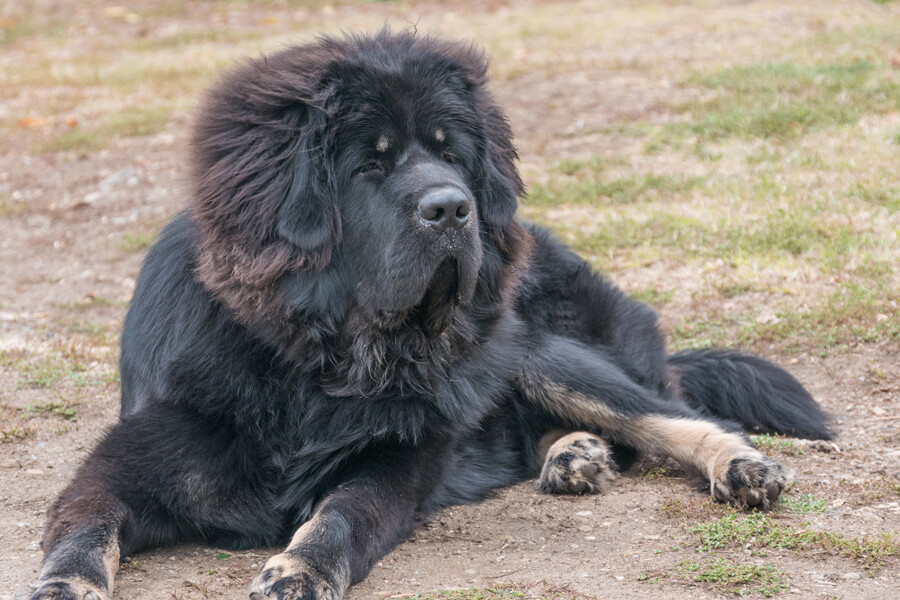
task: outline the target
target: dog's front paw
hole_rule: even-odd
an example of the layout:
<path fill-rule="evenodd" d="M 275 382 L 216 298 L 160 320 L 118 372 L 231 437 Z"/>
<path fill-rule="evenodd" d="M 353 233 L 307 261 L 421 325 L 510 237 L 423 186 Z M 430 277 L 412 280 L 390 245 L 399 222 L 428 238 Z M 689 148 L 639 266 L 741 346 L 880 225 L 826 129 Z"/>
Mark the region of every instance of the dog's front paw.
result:
<path fill-rule="evenodd" d="M 60 579 L 42 580 L 16 594 L 15 600 L 109 600 L 106 592 L 78 578 L 71 579 Z"/>
<path fill-rule="evenodd" d="M 713 497 L 720 501 L 730 503 L 742 509 L 759 508 L 765 510 L 769 508 L 775 503 L 790 481 L 791 473 L 778 463 L 760 454 L 753 454 L 723 459 L 718 461 L 710 482 L 710 490 Z"/>
<path fill-rule="evenodd" d="M 609 488 L 615 476 L 608 446 L 602 439 L 589 433 L 577 432 L 565 436 L 554 443 L 548 450 L 539 481 L 540 489 L 547 493 L 581 494 L 586 493 L 605 493 Z"/>
<path fill-rule="evenodd" d="M 281 600 L 341 600 L 344 591 L 337 578 L 328 576 L 287 551 L 274 556 L 265 563 L 251 585 L 250 600 L 276 599 Z"/>

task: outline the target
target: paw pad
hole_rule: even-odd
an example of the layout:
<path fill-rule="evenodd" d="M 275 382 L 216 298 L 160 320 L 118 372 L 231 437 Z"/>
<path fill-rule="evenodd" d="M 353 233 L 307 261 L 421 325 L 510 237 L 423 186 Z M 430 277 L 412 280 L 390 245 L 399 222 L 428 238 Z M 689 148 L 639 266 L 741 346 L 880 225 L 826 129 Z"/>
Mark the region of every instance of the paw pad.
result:
<path fill-rule="evenodd" d="M 711 483 L 711 493 L 717 500 L 730 503 L 744 509 L 753 508 L 768 509 L 774 504 L 789 482 L 790 474 L 786 469 L 776 462 L 764 456 L 734 457 L 721 467 Z"/>
<path fill-rule="evenodd" d="M 546 493 L 583 494 L 606 493 L 615 477 L 608 447 L 603 440 L 591 434 L 579 432 L 565 436 L 552 445 L 548 451 L 539 482 L 540 489 Z"/>

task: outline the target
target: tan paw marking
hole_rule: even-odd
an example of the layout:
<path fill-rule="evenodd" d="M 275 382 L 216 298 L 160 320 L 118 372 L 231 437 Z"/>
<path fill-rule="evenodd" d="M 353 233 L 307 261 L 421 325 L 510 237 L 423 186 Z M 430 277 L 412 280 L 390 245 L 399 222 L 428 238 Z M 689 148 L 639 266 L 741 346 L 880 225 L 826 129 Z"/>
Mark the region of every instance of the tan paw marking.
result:
<path fill-rule="evenodd" d="M 303 561 L 286 552 L 274 556 L 267 561 L 251 584 L 250 599 L 255 600 L 273 599 L 282 600 L 340 600 L 342 594 L 333 588 L 322 575 L 318 573 Z"/>
<path fill-rule="evenodd" d="M 607 443 L 600 438 L 586 432 L 577 432 L 562 437 L 551 446 L 547 453 L 538 484 L 543 492 L 550 493 L 583 494 L 606 493 L 615 477 Z"/>

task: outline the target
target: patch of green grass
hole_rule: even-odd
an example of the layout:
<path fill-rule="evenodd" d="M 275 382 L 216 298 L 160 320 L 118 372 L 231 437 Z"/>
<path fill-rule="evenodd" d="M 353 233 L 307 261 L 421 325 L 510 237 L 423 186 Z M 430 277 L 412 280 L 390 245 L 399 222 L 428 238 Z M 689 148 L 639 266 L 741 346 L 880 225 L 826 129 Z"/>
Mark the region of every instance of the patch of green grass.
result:
<path fill-rule="evenodd" d="M 756 551 L 774 549 L 802 552 L 817 550 L 855 560 L 868 569 L 880 569 L 888 560 L 900 555 L 900 535 L 896 532 L 885 532 L 879 535 L 847 538 L 840 534 L 824 531 L 816 531 L 779 525 L 765 514 L 755 513 L 739 517 L 733 513 L 714 521 L 698 524 L 688 530 L 697 536 L 700 543 L 698 550 L 705 552 L 736 545 L 749 546 Z"/>
<path fill-rule="evenodd" d="M 637 581 L 646 583 L 651 584 L 657 584 L 670 577 L 669 573 L 663 572 L 657 575 L 656 574 L 652 575 L 649 572 L 645 572 L 638 575 L 636 579 Z"/>
<path fill-rule="evenodd" d="M 853 125 L 865 114 L 884 114 L 900 108 L 900 84 L 883 76 L 883 66 L 869 61 L 856 61 L 845 64 L 818 64 L 808 65 L 785 62 L 761 64 L 730 68 L 711 75 L 697 75 L 686 83 L 717 91 L 714 99 L 689 103 L 679 108 L 692 116 L 687 123 L 673 123 L 668 127 L 676 134 L 697 136 L 702 139 L 714 141 L 729 137 L 786 139 L 829 127 Z"/>
<path fill-rule="evenodd" d="M 753 444 L 759 449 L 769 452 L 776 451 L 790 455 L 801 455 L 804 453 L 802 449 L 798 448 L 794 442 L 779 435 L 764 434 L 756 435 L 750 437 Z"/>
<path fill-rule="evenodd" d="M 827 507 L 825 501 L 816 497 L 811 494 L 803 494 L 798 497 L 794 497 L 782 496 L 774 508 L 776 512 L 799 514 L 821 513 L 827 511 Z"/>
<path fill-rule="evenodd" d="M 94 321 L 85 321 L 77 320 L 60 321 L 60 325 L 66 328 L 69 332 L 77 335 L 76 340 L 89 348 L 99 346 L 110 346 L 113 342 L 109 329 L 105 324 Z M 73 353 L 80 356 L 76 357 L 76 360 L 85 360 L 89 361 L 91 359 L 90 352 L 85 352 L 83 348 L 77 349 L 73 347 Z"/>
<path fill-rule="evenodd" d="M 56 350 L 30 359 L 24 356 L 15 360 L 13 365 L 20 373 L 19 385 L 36 388 L 52 388 L 64 380 L 70 380 L 79 386 L 100 383 L 87 380 L 88 362 L 94 358 L 89 350 L 76 342 L 70 342 L 66 344 L 60 343 Z"/>
<path fill-rule="evenodd" d="M 723 237 L 715 251 L 720 256 L 724 251 L 733 254 L 741 253 L 753 255 L 760 255 L 773 252 L 796 256 L 808 252 L 814 248 L 829 244 L 829 240 L 842 235 L 849 235 L 849 227 L 826 227 L 813 220 L 809 215 L 799 211 L 793 211 L 779 208 L 767 214 L 764 219 L 751 224 L 739 225 L 735 223 L 723 230 Z"/>
<path fill-rule="evenodd" d="M 847 192 L 847 197 L 858 199 L 868 203 L 886 208 L 890 214 L 896 213 L 900 208 L 900 186 L 880 184 L 868 184 L 858 181 L 851 185 Z"/>
<path fill-rule="evenodd" d="M 0 428 L 0 443 L 13 443 L 22 441 L 34 437 L 35 431 L 32 427 L 10 426 L 12 427 L 4 427 Z"/>
<path fill-rule="evenodd" d="M 171 108 L 164 106 L 157 106 L 149 108 L 130 108 L 108 115 L 104 120 L 102 129 L 105 137 L 131 137 L 151 135 L 164 129 L 168 123 L 171 115 Z"/>
<path fill-rule="evenodd" d="M 745 160 L 750 165 L 775 164 L 784 160 L 785 156 L 783 152 L 778 151 L 767 148 L 762 148 L 758 152 L 748 155 Z"/>
<path fill-rule="evenodd" d="M 4 402 L 0 402 L 0 444 L 16 443 L 30 438 L 34 436 L 35 430 L 29 426 L 17 425 L 11 424 L 15 416 L 12 409 Z"/>
<path fill-rule="evenodd" d="M 21 366 L 20 371 L 20 385 L 39 388 L 46 388 L 53 387 L 63 379 L 69 372 L 67 368 L 58 362 L 50 360 L 44 360 L 36 363 L 26 363 Z"/>
<path fill-rule="evenodd" d="M 595 156 L 585 159 L 569 159 L 554 162 L 550 168 L 550 176 L 547 182 L 532 185 L 525 203 L 529 206 L 552 206 L 564 204 L 626 204 L 640 201 L 657 200 L 686 193 L 701 186 L 705 180 L 700 177 L 647 173 L 613 177 L 608 174 L 610 167 L 622 167 L 628 164 L 624 159 L 616 159 Z"/>
<path fill-rule="evenodd" d="M 752 595 L 760 595 L 766 597 L 771 597 L 789 589 L 790 585 L 785 574 L 771 565 L 739 564 L 723 559 L 718 559 L 709 563 L 703 564 L 691 562 L 683 562 L 678 570 L 682 573 L 687 574 L 694 582 L 713 584 L 716 589 L 733 593 L 741 596 Z"/>
<path fill-rule="evenodd" d="M 54 136 L 49 139 L 38 142 L 33 148 L 34 153 L 40 154 L 67 151 L 82 152 L 89 152 L 97 150 L 103 147 L 103 143 L 96 133 L 84 130 L 80 127 L 76 127 Z"/>
<path fill-rule="evenodd" d="M 713 287 L 719 295 L 725 298 L 733 298 L 752 291 L 764 291 L 764 289 L 745 281 L 728 280 L 714 283 Z"/>
<path fill-rule="evenodd" d="M 862 283 L 848 282 L 841 285 L 819 305 L 805 312 L 776 312 L 777 321 L 768 323 L 745 323 L 735 337 L 737 344 L 758 344 L 762 342 L 786 342 L 789 349 L 812 346 L 823 348 L 837 347 L 855 343 L 872 343 L 880 341 L 900 339 L 900 321 L 889 303 L 888 298 L 892 297 L 890 291 Z"/>
<path fill-rule="evenodd" d="M 107 332 L 107 328 L 104 324 L 90 321 L 77 321 L 71 321 L 65 324 L 66 329 L 71 332 L 93 338 L 102 338 L 106 336 Z"/>
<path fill-rule="evenodd" d="M 115 301 L 103 296 L 88 295 L 84 299 L 73 302 L 60 303 L 59 308 L 65 311 L 82 311 L 94 307 L 124 307 L 127 303 L 121 300 Z"/>
<path fill-rule="evenodd" d="M 700 254 L 704 240 L 709 240 L 712 230 L 710 226 L 695 218 L 659 211 L 655 211 L 640 219 L 625 217 L 599 224 L 588 232 L 576 226 L 554 224 L 554 228 L 560 233 L 563 240 L 567 242 L 579 253 L 601 256 L 611 255 L 627 250 L 642 247 L 657 248 L 666 247 L 685 255 Z"/>
<path fill-rule="evenodd" d="M 900 296 L 900 290 L 893 289 L 890 277 L 880 280 L 866 279 L 868 273 L 874 276 L 886 272 L 875 264 L 852 275 L 859 280 L 840 283 L 832 293 L 820 296 L 817 303 L 808 308 L 775 310 L 773 321 L 757 322 L 752 314 L 736 313 L 722 309 L 695 316 L 687 322 L 674 325 L 671 332 L 671 340 L 676 349 L 696 348 L 712 344 L 751 348 L 763 345 L 777 344 L 786 351 L 817 350 L 825 351 L 847 347 L 853 344 L 900 340 L 900 316 L 891 299 Z"/>
<path fill-rule="evenodd" d="M 628 256 L 637 248 L 649 249 L 658 258 L 663 248 L 673 252 L 675 258 L 693 259 L 704 258 L 731 262 L 763 259 L 768 262 L 797 258 L 814 261 L 818 267 L 843 275 L 849 262 L 857 263 L 859 258 L 884 246 L 885 241 L 859 224 L 834 218 L 834 208 L 807 189 L 800 191 L 770 176 L 760 176 L 746 181 L 682 180 L 676 185 L 651 186 L 659 192 L 663 189 L 674 195 L 694 189 L 702 196 L 710 198 L 731 197 L 729 202 L 761 207 L 761 211 L 748 214 L 735 213 L 723 205 L 721 210 L 697 217 L 682 214 L 679 207 L 668 208 L 658 199 L 639 213 L 599 212 L 596 220 L 569 223 L 549 222 L 576 251 L 597 256 Z M 536 186 L 532 200 L 525 207 L 529 217 L 539 221 L 543 221 L 543 207 L 562 204 L 601 205 L 600 184 L 590 181 L 567 181 L 551 180 L 549 184 Z M 644 181 L 623 195 L 651 200 L 641 188 L 647 180 L 639 178 L 616 179 L 617 183 Z M 767 210 L 767 206 L 777 202 L 776 206 Z"/>
<path fill-rule="evenodd" d="M 76 409 L 66 405 L 54 402 L 43 402 L 29 405 L 25 412 L 37 415 L 57 416 L 66 420 L 74 422 L 78 421 Z"/>
<path fill-rule="evenodd" d="M 156 233 L 143 231 L 136 231 L 138 232 L 125 233 L 120 239 L 117 245 L 118 249 L 123 252 L 130 253 L 138 252 L 146 249 L 151 246 L 156 238 Z"/>
<path fill-rule="evenodd" d="M 535 184 L 530 190 L 525 203 L 530 206 L 552 206 L 564 204 L 583 204 L 587 205 L 608 204 L 622 204 L 643 201 L 663 200 L 670 197 L 684 194 L 702 185 L 705 179 L 698 177 L 686 177 L 679 175 L 658 175 L 650 173 L 646 174 L 607 179 L 576 180 L 569 178 L 557 178 L 546 184 Z"/>
<path fill-rule="evenodd" d="M 629 290 L 628 295 L 632 298 L 641 302 L 659 307 L 669 303 L 674 299 L 674 290 L 661 290 L 654 288 L 644 288 L 646 289 Z"/>

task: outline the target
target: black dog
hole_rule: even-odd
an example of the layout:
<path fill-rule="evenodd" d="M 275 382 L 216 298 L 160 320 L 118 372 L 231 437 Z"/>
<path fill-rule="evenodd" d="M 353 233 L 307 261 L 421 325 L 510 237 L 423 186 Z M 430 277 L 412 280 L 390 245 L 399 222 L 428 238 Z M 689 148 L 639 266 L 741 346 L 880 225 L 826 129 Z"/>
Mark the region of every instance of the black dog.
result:
<path fill-rule="evenodd" d="M 795 378 L 763 360 L 726 351 L 689 352 L 667 356 L 653 311 L 629 299 L 541 229 L 523 226 L 514 215 L 523 190 L 508 122 L 487 91 L 485 58 L 472 47 L 409 34 L 381 33 L 373 37 L 326 39 L 245 64 L 225 77 L 207 96 L 193 133 L 193 205 L 166 228 L 144 265 L 122 335 L 122 414 L 49 511 L 42 576 L 20 598 L 98 600 L 109 598 L 120 555 L 187 540 L 235 548 L 290 544 L 266 563 L 252 585 L 251 598 L 338 598 L 411 529 L 416 513 L 483 497 L 493 489 L 538 475 L 546 492 L 602 492 L 613 478 L 613 450 L 621 463 L 637 452 L 666 454 L 707 479 L 713 497 L 745 507 L 768 507 L 787 483 L 784 469 L 750 446 L 740 429 L 828 439 L 823 413 Z"/>

